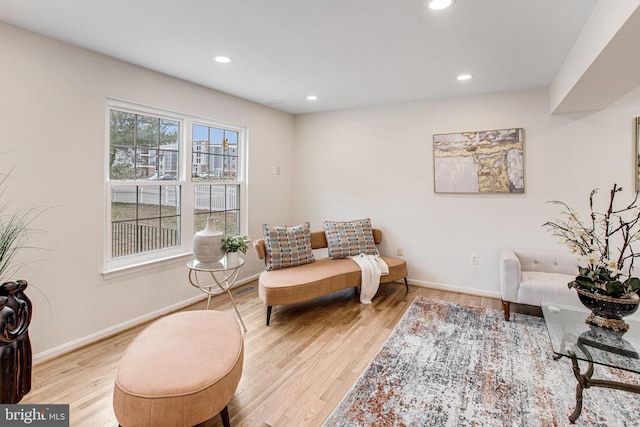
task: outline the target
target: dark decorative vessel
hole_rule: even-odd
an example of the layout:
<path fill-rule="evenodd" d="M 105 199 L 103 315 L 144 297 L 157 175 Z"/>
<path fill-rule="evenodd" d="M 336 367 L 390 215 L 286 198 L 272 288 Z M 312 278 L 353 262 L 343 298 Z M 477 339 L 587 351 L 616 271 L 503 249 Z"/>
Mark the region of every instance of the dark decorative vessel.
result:
<path fill-rule="evenodd" d="M 615 298 L 590 292 L 577 288 L 578 295 L 580 302 L 592 312 L 585 321 L 590 324 L 608 328 L 617 331 L 626 331 L 629 327 L 628 323 L 622 318 L 631 315 L 637 311 L 640 303 L 640 298 L 633 299 L 621 298 Z"/>
<path fill-rule="evenodd" d="M 28 330 L 32 314 L 32 306 L 31 302 L 24 292 L 27 286 L 27 282 L 23 280 L 5 282 L 0 287 L 0 404 L 16 404 L 31 390 L 32 363 L 32 350 Z"/>

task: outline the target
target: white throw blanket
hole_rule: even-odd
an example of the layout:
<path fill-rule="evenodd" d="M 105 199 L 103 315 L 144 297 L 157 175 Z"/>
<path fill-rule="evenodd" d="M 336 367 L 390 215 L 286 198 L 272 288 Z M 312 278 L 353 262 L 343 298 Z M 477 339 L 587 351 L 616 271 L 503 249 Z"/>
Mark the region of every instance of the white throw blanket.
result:
<path fill-rule="evenodd" d="M 362 274 L 360 300 L 361 304 L 371 304 L 371 300 L 376 294 L 379 287 L 381 275 L 385 275 L 389 274 L 389 270 L 388 266 L 380 256 L 376 255 L 372 255 L 358 254 L 360 255 L 349 257 L 360 266 Z"/>

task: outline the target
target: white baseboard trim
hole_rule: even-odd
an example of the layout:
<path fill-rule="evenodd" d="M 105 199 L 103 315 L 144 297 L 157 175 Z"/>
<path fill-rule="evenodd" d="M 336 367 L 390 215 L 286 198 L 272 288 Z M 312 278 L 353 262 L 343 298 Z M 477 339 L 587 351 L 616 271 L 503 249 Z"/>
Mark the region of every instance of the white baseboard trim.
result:
<path fill-rule="evenodd" d="M 427 288 L 442 290 L 461 293 L 494 298 L 501 299 L 501 295 L 500 292 L 494 291 L 489 291 L 476 289 L 453 285 L 444 284 L 432 282 L 407 279 L 409 284 Z"/>
<path fill-rule="evenodd" d="M 39 353 L 33 356 L 33 365 L 44 362 L 67 353 L 117 334 L 121 332 L 160 317 L 169 313 L 177 311 L 194 304 L 207 298 L 206 294 L 190 298 L 160 309 L 145 314 L 102 330 Z M 237 281 L 234 287 L 240 286 L 253 281 L 258 278 L 259 274 L 251 276 Z"/>

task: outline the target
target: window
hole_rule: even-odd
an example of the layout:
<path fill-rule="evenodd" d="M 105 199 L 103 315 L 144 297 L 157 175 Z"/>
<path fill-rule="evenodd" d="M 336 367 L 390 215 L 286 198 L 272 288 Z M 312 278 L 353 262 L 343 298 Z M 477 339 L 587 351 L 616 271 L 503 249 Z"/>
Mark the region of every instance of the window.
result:
<path fill-rule="evenodd" d="M 208 217 L 213 215 L 217 229 L 231 235 L 241 234 L 244 213 L 241 204 L 244 185 L 241 157 L 245 128 L 204 121 L 187 116 L 148 109 L 115 101 L 108 104 L 108 139 L 109 159 L 107 178 L 108 219 L 106 270 L 117 269 L 178 255 L 183 255 L 191 251 L 192 237 L 195 232 L 204 228 Z"/>
<path fill-rule="evenodd" d="M 239 132 L 233 130 L 196 124 L 193 128 L 192 137 L 192 179 L 196 184 L 194 188 L 194 221 L 197 229 L 203 229 L 207 222 L 207 218 L 211 216 L 215 218 L 216 228 L 226 234 L 240 234 L 240 185 L 232 182 L 238 182 L 238 148 Z"/>

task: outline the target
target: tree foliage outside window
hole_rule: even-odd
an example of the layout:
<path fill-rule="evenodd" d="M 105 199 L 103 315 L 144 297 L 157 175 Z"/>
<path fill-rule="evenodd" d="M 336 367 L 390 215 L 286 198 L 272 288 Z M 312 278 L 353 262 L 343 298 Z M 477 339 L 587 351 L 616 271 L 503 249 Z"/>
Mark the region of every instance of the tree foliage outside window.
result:
<path fill-rule="evenodd" d="M 181 185 L 168 185 L 178 180 L 180 160 L 180 124 L 178 120 L 112 109 L 110 113 L 110 129 L 109 134 L 110 148 L 109 181 L 138 182 L 136 186 L 112 184 L 111 189 L 111 258 L 117 258 L 181 245 L 180 232 L 180 204 Z"/>
<path fill-rule="evenodd" d="M 110 118 L 110 180 L 134 180 L 165 176 L 178 177 L 178 167 L 180 163 L 179 142 L 180 121 L 117 110 L 111 110 Z"/>

